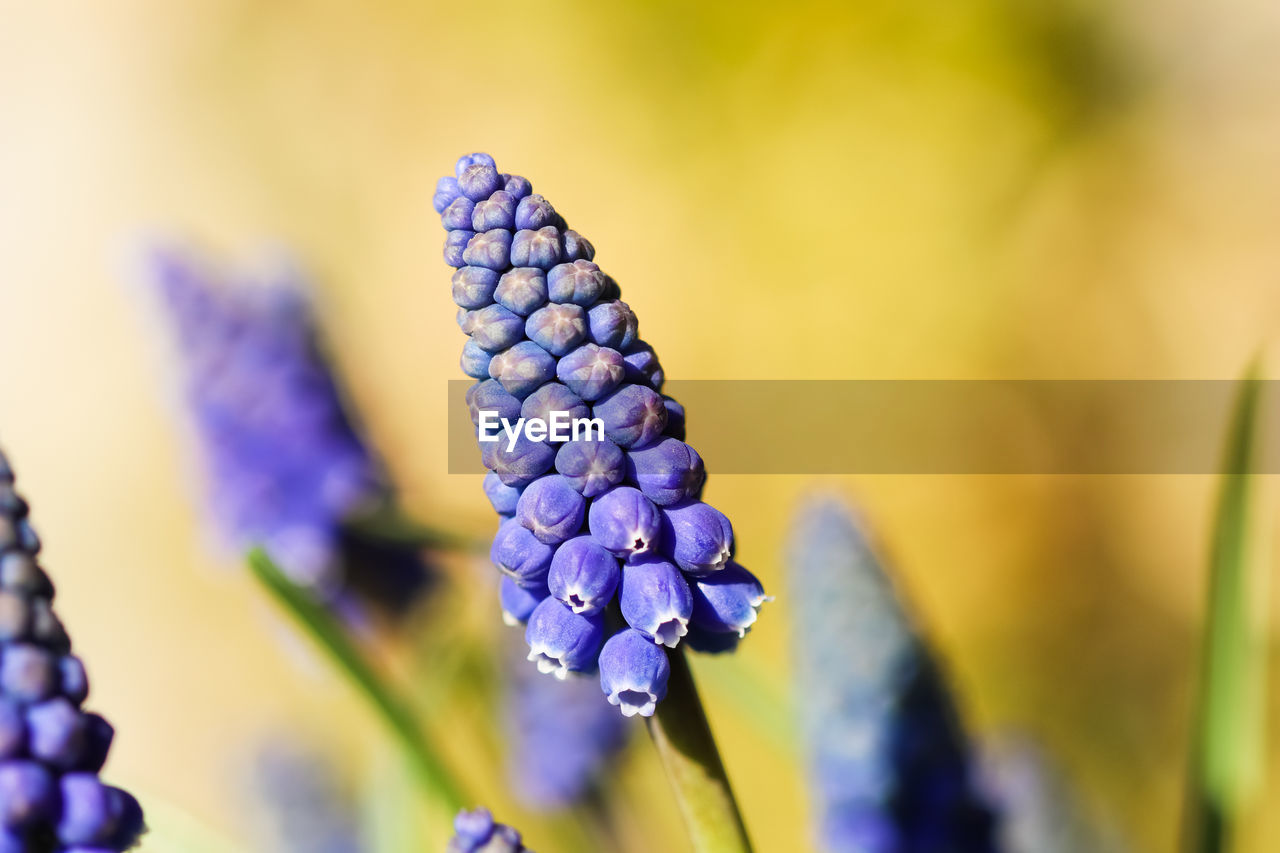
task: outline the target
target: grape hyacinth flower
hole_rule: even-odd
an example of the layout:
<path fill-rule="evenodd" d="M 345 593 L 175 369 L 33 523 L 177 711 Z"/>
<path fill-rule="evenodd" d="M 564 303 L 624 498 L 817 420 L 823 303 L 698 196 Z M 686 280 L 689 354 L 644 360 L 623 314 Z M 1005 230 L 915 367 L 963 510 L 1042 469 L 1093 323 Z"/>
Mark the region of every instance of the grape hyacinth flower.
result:
<path fill-rule="evenodd" d="M 544 678 L 525 663 L 523 654 L 508 656 L 509 684 L 504 702 L 507 736 L 506 763 L 512 791 L 523 805 L 536 810 L 555 810 L 565 808 L 581 800 L 624 744 L 627 728 L 622 719 L 608 704 L 601 702 L 598 688 L 588 679 L 572 679 L 562 683 Z"/>
<path fill-rule="evenodd" d="M 525 625 L 530 658 L 540 670 L 559 676 L 598 671 L 606 698 L 626 715 L 650 716 L 664 695 L 671 670 L 666 654 L 688 636 L 695 649 L 730 650 L 752 625 L 766 597 L 758 580 L 734 561 L 734 532 L 727 516 L 700 500 L 706 470 L 701 456 L 684 441 L 684 408 L 661 394 L 664 373 L 653 348 L 640 338 L 637 318 L 615 282 L 594 261 L 596 252 L 524 178 L 500 173 L 489 155 L 475 153 L 458 159 L 454 175 L 440 179 L 433 202 L 446 230 L 444 260 L 454 268 L 451 290 L 466 340 L 461 365 L 477 382 L 467 394 L 474 425 L 523 419 L 549 423 L 552 412 L 594 422 L 598 428 L 568 437 L 522 431 L 480 443 L 486 494 L 502 520 L 490 554 L 502 574 L 501 601 L 504 621 Z"/>
<path fill-rule="evenodd" d="M 186 398 L 207 477 L 208 505 L 218 535 L 231 547 L 243 550 L 260 544 L 291 580 L 356 622 L 370 609 L 397 616 L 410 606 L 428 579 L 417 549 L 366 535 L 356 521 L 393 505 L 393 493 L 378 459 L 356 429 L 334 374 L 321 348 L 316 323 L 303 286 L 293 274 L 275 275 L 264 281 L 227 282 L 183 251 L 156 252 L 151 269 L 174 329 Z M 484 289 L 465 289 L 477 305 Z M 484 357 L 474 346 L 469 357 Z"/>
<path fill-rule="evenodd" d="M 513 828 L 495 821 L 491 813 L 482 807 L 471 811 L 462 811 L 456 817 L 454 823 L 455 834 L 447 846 L 448 853 L 532 853 L 523 844 L 521 834 Z"/>
<path fill-rule="evenodd" d="M 261 848 L 284 853 L 361 853 L 365 850 L 355 802 L 344 788 L 338 768 L 322 750 L 281 733 L 266 741 L 257 752 L 247 793 L 249 800 L 247 805 L 258 819 Z"/>
<path fill-rule="evenodd" d="M 52 607 L 55 587 L 37 561 L 40 543 L 28 520 L 28 506 L 15 490 L 15 478 L 4 454 L 0 451 L 0 853 L 102 853 L 131 849 L 145 830 L 140 804 L 127 792 L 106 785 L 99 780 L 115 731 L 103 717 L 81 709 L 89 690 L 84 665 L 71 652 L 70 640 Z"/>
<path fill-rule="evenodd" d="M 797 688 L 820 824 L 817 832 L 820 849 L 832 852 L 946 850 L 961 853 L 992 853 L 999 849 L 994 812 L 978 790 L 977 763 L 936 662 L 908 618 L 890 581 L 855 519 L 839 501 L 830 499 L 811 502 L 800 511 L 790 540 L 791 593 L 796 609 L 794 644 Z"/>

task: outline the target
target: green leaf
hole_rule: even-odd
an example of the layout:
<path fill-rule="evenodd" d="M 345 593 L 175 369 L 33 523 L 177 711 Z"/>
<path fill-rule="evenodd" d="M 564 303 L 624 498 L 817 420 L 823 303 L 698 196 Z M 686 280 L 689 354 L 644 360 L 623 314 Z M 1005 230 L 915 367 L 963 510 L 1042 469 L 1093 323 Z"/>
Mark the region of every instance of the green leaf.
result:
<path fill-rule="evenodd" d="M 1256 364 L 1248 371 L 1239 390 L 1228 435 L 1215 514 L 1209 569 L 1208 610 L 1203 640 L 1201 674 L 1191 768 L 1188 823 L 1188 848 L 1197 851 L 1227 850 L 1243 805 L 1258 783 L 1262 750 L 1265 679 L 1265 642 L 1257 612 L 1266 579 L 1260 544 L 1269 531 L 1269 519 L 1258 509 L 1258 467 L 1261 454 L 1260 401 L 1263 384 L 1258 380 Z"/>
<path fill-rule="evenodd" d="M 320 647 L 366 698 L 399 741 L 429 797 L 443 805 L 451 815 L 463 807 L 465 799 L 460 788 L 426 736 L 410 704 L 380 676 L 366 659 L 333 614 L 307 593 L 289 581 L 262 549 L 256 548 L 249 552 L 247 559 L 253 574 L 272 595 L 277 602 Z"/>

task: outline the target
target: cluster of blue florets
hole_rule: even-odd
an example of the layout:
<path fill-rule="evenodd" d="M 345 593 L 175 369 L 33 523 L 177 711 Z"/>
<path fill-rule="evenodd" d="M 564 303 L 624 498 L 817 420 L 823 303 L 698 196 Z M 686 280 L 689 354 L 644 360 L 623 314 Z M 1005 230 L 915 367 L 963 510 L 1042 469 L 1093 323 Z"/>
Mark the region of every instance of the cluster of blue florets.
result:
<path fill-rule="evenodd" d="M 471 811 L 462 811 L 456 817 L 454 823 L 455 835 L 450 841 L 447 849 L 449 853 L 533 853 L 523 845 L 521 834 L 510 826 L 496 822 L 489 810 L 481 807 Z"/>
<path fill-rule="evenodd" d="M 465 373 L 478 380 L 467 396 L 475 423 L 485 411 L 514 423 L 520 418 L 550 421 L 552 411 L 599 422 L 604 432 L 584 430 L 565 441 L 528 436 L 481 442 L 486 494 L 503 520 L 491 548 L 491 559 L 503 573 L 501 596 L 506 620 L 525 624 L 531 660 L 557 677 L 599 671 L 603 691 L 627 715 L 651 715 L 665 693 L 670 668 L 665 651 L 685 639 L 692 647 L 723 651 L 748 631 L 765 596 L 757 578 L 733 561 L 735 536 L 728 518 L 699 499 L 706 473 L 700 455 L 684 441 L 684 409 L 662 393 L 663 371 L 652 348 L 639 337 L 637 320 L 615 281 L 593 263 L 594 250 L 524 178 L 500 173 L 488 154 L 461 157 L 454 174 L 439 181 L 433 203 L 447 231 L 443 258 L 454 268 L 452 290 L 461 329 L 469 336 L 460 360 Z"/>
<path fill-rule="evenodd" d="M 357 617 L 363 603 L 394 612 L 409 604 L 427 576 L 415 550 L 371 540 L 349 522 L 392 501 L 391 490 L 378 459 L 357 431 L 329 362 L 322 349 L 307 290 L 295 272 L 284 266 L 262 280 L 228 281 L 185 251 L 167 250 L 154 254 L 152 269 L 176 333 L 186 396 L 206 470 L 211 514 L 220 536 L 237 549 L 262 545 L 292 580 L 342 612 Z"/>
<path fill-rule="evenodd" d="M 796 678 L 818 813 L 820 848 L 831 853 L 945 850 L 960 853 L 994 853 L 998 849 L 995 813 L 979 788 L 976 761 L 941 672 L 901 604 L 873 549 L 849 511 L 836 500 L 808 504 L 800 514 L 791 549 L 791 598 L 798 612 L 795 622 Z"/>
<path fill-rule="evenodd" d="M 55 588 L 36 560 L 41 543 L 28 522 L 28 504 L 15 492 L 13 470 L 0 452 L 0 853 L 103 853 L 131 848 L 143 831 L 143 815 L 138 803 L 128 792 L 102 784 L 98 776 L 107 756 L 115 730 L 103 717 L 81 709 L 89 688 L 83 663 L 71 653 L 71 642 L 51 606 Z"/>

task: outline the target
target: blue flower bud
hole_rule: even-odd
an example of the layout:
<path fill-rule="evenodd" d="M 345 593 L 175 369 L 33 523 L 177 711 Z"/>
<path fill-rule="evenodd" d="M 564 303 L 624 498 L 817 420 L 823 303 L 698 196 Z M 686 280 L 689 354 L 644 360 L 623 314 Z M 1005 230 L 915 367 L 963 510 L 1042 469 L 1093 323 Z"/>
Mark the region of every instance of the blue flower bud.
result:
<path fill-rule="evenodd" d="M 470 221 L 470 227 L 477 232 L 499 228 L 504 229 L 512 229 L 514 225 L 515 212 L 517 201 L 507 192 L 499 190 L 486 199 L 475 204 Z M 454 227 L 469 227 L 464 224 Z"/>
<path fill-rule="evenodd" d="M 491 546 L 490 559 L 498 569 L 519 585 L 529 590 L 538 590 L 546 586 L 546 579 L 553 554 L 553 549 L 535 538 L 531 532 L 513 518 L 501 524 Z"/>
<path fill-rule="evenodd" d="M 463 261 L 469 265 L 479 266 L 501 271 L 508 267 L 511 256 L 512 236 L 509 231 L 502 229 L 492 229 L 485 232 L 475 233 L 468 241 L 462 256 Z M 471 232 L 450 232 L 455 233 L 473 233 Z"/>
<path fill-rule="evenodd" d="M 460 360 L 461 369 L 469 377 L 477 379 L 486 379 L 489 375 L 489 366 L 492 356 L 472 340 L 468 340 L 463 348 Z"/>
<path fill-rule="evenodd" d="M 59 806 L 57 783 L 50 771 L 33 761 L 9 761 L 0 763 L 0 826 L 12 830 L 19 830 L 38 826 L 47 822 L 56 815 Z"/>
<path fill-rule="evenodd" d="M 560 262 L 562 255 L 562 250 L 560 232 L 552 225 L 535 230 L 518 230 L 510 243 L 510 261 L 513 266 L 530 266 L 549 269 Z"/>
<path fill-rule="evenodd" d="M 31 703 L 38 702 L 52 695 L 58 686 L 58 679 L 56 659 L 52 653 L 41 647 L 29 644 L 14 644 L 6 646 L 0 654 L 0 691 L 22 702 Z"/>
<path fill-rule="evenodd" d="M 459 308 L 456 314 L 456 322 L 460 329 L 463 333 L 469 335 L 474 328 L 477 311 L 467 309 Z"/>
<path fill-rule="evenodd" d="M 518 202 L 531 194 L 532 191 L 531 184 L 526 178 L 518 175 L 504 175 L 504 191 Z"/>
<path fill-rule="evenodd" d="M 26 717 L 29 731 L 29 748 L 32 756 L 51 766 L 65 770 L 73 768 L 79 762 L 85 746 L 87 722 L 83 714 L 65 698 L 58 697 L 28 708 Z"/>
<path fill-rule="evenodd" d="M 483 411 L 496 412 L 498 418 L 505 418 L 514 423 L 521 415 L 521 401 L 505 390 L 500 382 L 494 379 L 488 379 L 475 384 L 469 392 L 468 404 L 473 425 L 479 425 L 479 413 Z"/>
<path fill-rule="evenodd" d="M 503 575 L 500 585 L 500 602 L 504 624 L 513 626 L 526 624 L 533 611 L 550 593 L 545 585 L 529 588 L 519 585 L 512 577 Z"/>
<path fill-rule="evenodd" d="M 536 479 L 525 488 L 518 501 L 516 518 L 543 543 L 554 544 L 567 540 L 581 529 L 587 501 L 557 473 Z"/>
<path fill-rule="evenodd" d="M 517 206 L 515 217 L 515 227 L 519 230 L 535 230 L 554 225 L 558 222 L 559 218 L 551 204 L 541 194 L 532 194 L 520 200 Z"/>
<path fill-rule="evenodd" d="M 549 270 L 547 277 L 550 300 L 559 303 L 572 303 L 580 306 L 589 307 L 595 303 L 604 287 L 605 276 L 594 263 L 584 260 L 579 260 L 560 264 Z"/>
<path fill-rule="evenodd" d="M 499 276 L 496 271 L 482 267 L 467 266 L 459 269 L 452 275 L 452 298 L 459 307 L 466 309 L 481 309 L 491 304 L 494 300 L 495 291 L 499 284 Z"/>
<path fill-rule="evenodd" d="M 588 343 L 579 347 L 561 358 L 555 368 L 556 377 L 582 399 L 589 402 L 596 400 L 613 390 L 622 380 L 625 371 L 622 356 L 617 350 Z"/>
<path fill-rule="evenodd" d="M 483 483 L 484 491 L 494 509 L 499 515 L 510 516 L 514 515 L 519 497 L 523 489 L 504 484 L 495 472 L 491 471 L 486 474 Z"/>
<path fill-rule="evenodd" d="M 60 781 L 61 809 L 57 827 L 58 839 L 66 846 L 105 847 L 116 850 L 119 836 L 136 835 L 140 825 L 140 810 L 131 796 L 120 790 L 102 784 L 94 774 L 72 773 L 63 776 Z"/>
<path fill-rule="evenodd" d="M 630 560 L 624 569 L 620 587 L 620 601 L 623 617 L 630 626 L 659 644 L 674 648 L 685 634 L 693 609 L 693 600 L 688 584 L 677 567 L 667 561 L 651 557 Z"/>
<path fill-rule="evenodd" d="M 599 657 L 599 666 L 601 686 L 610 703 L 618 706 L 624 716 L 652 716 L 658 703 L 665 697 L 670 673 L 670 664 L 665 650 L 634 629 L 628 628 L 616 634 L 606 641 Z"/>
<path fill-rule="evenodd" d="M 454 823 L 455 834 L 448 844 L 447 853 L 526 853 L 520 834 L 510 826 L 496 823 L 487 809 L 479 808 L 472 811 L 463 811 L 458 814 Z"/>
<path fill-rule="evenodd" d="M 68 655 L 61 658 L 58 663 L 59 677 L 59 687 L 61 694 L 76 704 L 83 702 L 87 697 L 89 690 L 88 676 L 82 661 L 76 657 Z"/>
<path fill-rule="evenodd" d="M 649 499 L 660 507 L 698 498 L 705 478 L 704 462 L 694 449 L 680 440 L 668 437 L 662 437 L 653 443 L 639 449 L 633 449 L 627 452 L 627 475 Z"/>
<path fill-rule="evenodd" d="M 444 261 L 452 267 L 461 267 L 469 263 L 465 260 L 466 250 L 471 240 L 477 235 L 469 229 L 463 230 L 451 230 L 447 235 L 444 247 Z"/>
<path fill-rule="evenodd" d="M 723 513 L 700 501 L 689 501 L 662 509 L 662 534 L 666 553 L 671 555 L 679 567 L 692 574 L 703 574 L 725 569 L 733 555 L 734 539 L 731 523 Z"/>
<path fill-rule="evenodd" d="M 475 314 L 471 340 L 488 353 L 494 353 L 510 348 L 523 339 L 524 323 L 522 318 L 500 305 L 494 304 L 479 310 Z"/>
<path fill-rule="evenodd" d="M 563 356 L 579 345 L 586 338 L 586 314 L 580 306 L 572 304 L 560 304 L 552 303 L 536 310 L 528 318 L 524 326 L 524 335 L 554 355 Z"/>
<path fill-rule="evenodd" d="M 600 302 L 592 306 L 588 313 L 589 338 L 593 343 L 621 351 L 627 349 L 636 341 L 638 332 L 638 320 L 626 302 L 615 299 L 605 302 Z"/>
<path fill-rule="evenodd" d="M 756 621 L 759 607 L 768 600 L 760 581 L 751 573 L 735 562 L 730 562 L 724 569 L 708 575 L 692 577 L 690 583 L 693 595 L 693 608 L 692 621 L 697 627 L 710 632 L 733 632 L 742 638 Z"/>
<path fill-rule="evenodd" d="M 496 355 L 490 363 L 490 376 L 499 381 L 507 392 L 522 399 L 546 382 L 557 376 L 557 363 L 554 357 L 532 341 L 522 341 Z M 581 392 L 574 389 L 571 383 L 565 382 L 568 386 L 581 396 Z"/>
<path fill-rule="evenodd" d="M 557 382 L 549 382 L 530 394 L 521 404 L 520 415 L 527 421 L 537 418 L 546 422 L 551 427 L 553 413 L 565 413 L 565 417 L 570 420 L 589 417 L 590 411 L 586 404 L 564 385 Z M 553 440 L 549 433 L 548 442 L 556 444 L 562 443 Z"/>
<path fill-rule="evenodd" d="M 503 274 L 493 295 L 497 302 L 520 316 L 527 316 L 548 302 L 548 288 L 544 272 L 534 267 L 517 267 Z"/>
<path fill-rule="evenodd" d="M 685 428 L 685 408 L 670 396 L 664 396 L 663 401 L 667 414 L 667 425 L 664 431 L 664 435 L 684 441 L 686 437 Z"/>
<path fill-rule="evenodd" d="M 477 165 L 487 166 L 496 168 L 496 163 L 492 156 L 483 152 L 476 152 L 462 156 L 455 162 L 455 174 L 459 180 L 470 166 Z"/>
<path fill-rule="evenodd" d="M 625 475 L 625 461 L 623 451 L 606 438 L 581 437 L 570 441 L 560 448 L 554 461 L 555 469 L 576 489 L 588 498 L 594 498 L 621 482 Z"/>
<path fill-rule="evenodd" d="M 617 558 L 587 534 L 568 539 L 556 549 L 548 576 L 548 586 L 551 594 L 575 613 L 595 613 L 601 611 L 612 599 L 621 577 Z"/>
<path fill-rule="evenodd" d="M 442 223 L 446 230 L 473 230 L 478 231 L 483 230 L 478 228 L 473 229 L 472 225 L 475 202 L 465 197 L 458 197 L 451 202 L 441 215 Z"/>
<path fill-rule="evenodd" d="M 519 487 L 529 483 L 551 469 L 556 455 L 556 447 L 545 441 L 534 441 L 522 430 L 512 444 L 506 437 L 505 430 L 498 441 L 489 444 L 495 447 L 492 468 L 506 485 Z"/>
<path fill-rule="evenodd" d="M 443 214 L 444 210 L 461 194 L 456 178 L 452 176 L 446 176 L 438 180 L 433 198 L 433 207 L 437 214 Z"/>
<path fill-rule="evenodd" d="M 650 345 L 642 341 L 637 340 L 623 352 L 625 376 L 624 381 L 646 385 L 656 390 L 660 391 L 664 381 L 664 373 L 655 353 Z"/>
<path fill-rule="evenodd" d="M 653 553 L 659 540 L 662 518 L 660 510 L 637 489 L 627 486 L 616 486 L 603 494 L 591 503 L 588 513 L 589 530 L 595 540 L 619 557 L 629 559 Z"/>
<path fill-rule="evenodd" d="M 665 426 L 666 410 L 659 393 L 644 385 L 624 384 L 598 401 L 593 406 L 593 415 L 603 422 L 606 437 L 623 448 L 642 447 L 650 443 L 660 436 Z"/>
<path fill-rule="evenodd" d="M 484 163 L 472 163 L 458 174 L 458 184 L 462 195 L 473 201 L 477 202 L 489 197 L 501 187 L 502 183 L 496 170 L 492 164 Z"/>
<path fill-rule="evenodd" d="M 576 614 L 553 597 L 549 597 L 539 604 L 529 618 L 526 634 L 526 641 L 530 648 L 528 659 L 537 663 L 540 672 L 553 674 L 560 679 L 566 678 L 569 672 L 594 673 L 603 638 L 602 617 L 598 614 Z"/>
<path fill-rule="evenodd" d="M 565 261 L 574 261 L 581 260 L 590 261 L 594 259 L 595 253 L 594 246 L 577 232 L 571 229 L 565 229 L 563 236 L 563 257 Z"/>

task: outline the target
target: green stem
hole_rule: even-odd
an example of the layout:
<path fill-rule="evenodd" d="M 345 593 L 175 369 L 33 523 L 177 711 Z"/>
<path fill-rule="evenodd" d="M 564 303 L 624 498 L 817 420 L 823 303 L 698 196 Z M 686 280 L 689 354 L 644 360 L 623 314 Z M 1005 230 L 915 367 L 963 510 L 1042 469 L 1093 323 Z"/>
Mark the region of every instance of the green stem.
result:
<path fill-rule="evenodd" d="M 299 626 L 324 650 L 366 698 L 401 742 L 420 780 L 427 792 L 437 798 L 453 814 L 465 806 L 466 798 L 423 732 L 410 705 L 381 678 L 352 641 L 346 631 L 329 611 L 291 582 L 261 549 L 252 549 L 247 557 L 252 573 L 272 595 L 280 606 L 294 617 Z"/>
<path fill-rule="evenodd" d="M 751 845 L 687 661 L 681 648 L 670 653 L 671 673 L 666 698 L 659 704 L 657 712 L 647 721 L 649 730 L 679 804 L 695 849 L 699 853 L 750 853 Z"/>

